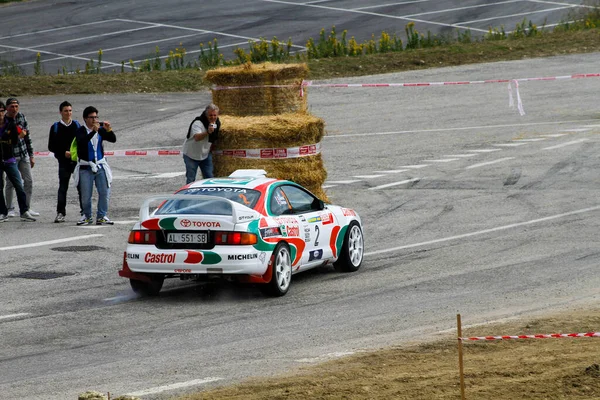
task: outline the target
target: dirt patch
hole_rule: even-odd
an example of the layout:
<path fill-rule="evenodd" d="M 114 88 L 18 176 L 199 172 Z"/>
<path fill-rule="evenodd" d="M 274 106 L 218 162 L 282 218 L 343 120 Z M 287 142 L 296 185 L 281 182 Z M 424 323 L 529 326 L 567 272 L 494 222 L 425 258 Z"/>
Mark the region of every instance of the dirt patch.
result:
<path fill-rule="evenodd" d="M 454 335 L 441 340 L 410 347 L 402 346 L 353 356 L 302 369 L 300 373 L 274 378 L 249 380 L 243 384 L 216 389 L 178 398 L 179 400 L 240 399 L 250 400 L 267 399 L 437 399 L 460 399 L 457 341 Z M 600 338 L 561 338 L 557 339 L 533 339 L 475 342 L 465 342 L 463 346 L 466 395 L 467 400 L 580 399 L 600 399 Z M 570 312 L 555 316 L 532 320 L 490 325 L 463 330 L 463 336 L 512 335 L 526 334 L 595 332 L 600 331 L 600 310 Z"/>

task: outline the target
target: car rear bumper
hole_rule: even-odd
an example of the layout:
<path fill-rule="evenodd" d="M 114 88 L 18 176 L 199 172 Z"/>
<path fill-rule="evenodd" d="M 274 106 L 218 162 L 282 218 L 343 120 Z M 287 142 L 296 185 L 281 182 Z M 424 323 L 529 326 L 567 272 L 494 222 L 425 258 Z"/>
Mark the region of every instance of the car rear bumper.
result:
<path fill-rule="evenodd" d="M 266 252 L 257 250 L 252 246 L 217 246 L 210 250 L 162 250 L 150 245 L 135 245 L 129 244 L 125 253 L 125 260 L 130 270 L 136 273 L 188 274 L 238 274 L 261 275 L 265 273 L 267 269 L 270 255 Z"/>

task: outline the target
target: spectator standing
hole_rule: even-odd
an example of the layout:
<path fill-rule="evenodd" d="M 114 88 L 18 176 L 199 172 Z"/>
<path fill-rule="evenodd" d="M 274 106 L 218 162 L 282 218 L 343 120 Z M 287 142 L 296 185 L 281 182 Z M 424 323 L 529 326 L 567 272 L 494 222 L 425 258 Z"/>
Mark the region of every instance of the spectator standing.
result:
<path fill-rule="evenodd" d="M 200 168 L 203 178 L 213 178 L 212 146 L 217 140 L 220 127 L 219 112 L 219 108 L 214 104 L 208 105 L 200 116 L 195 118 L 190 125 L 186 138 L 183 145 L 183 157 L 186 169 L 186 185 L 196 180 L 197 170 Z"/>
<path fill-rule="evenodd" d="M 110 194 L 110 188 L 112 181 L 112 172 L 104 156 L 103 141 L 115 143 L 116 138 L 109 121 L 99 122 L 98 111 L 94 106 L 88 106 L 83 110 L 84 125 L 77 129 L 75 136 L 78 162 L 75 171 L 76 184 L 80 185 L 83 214 L 77 225 L 89 225 L 93 223 L 92 216 L 92 197 L 94 183 L 98 193 L 98 200 L 96 216 L 96 225 L 115 224 L 107 216 Z"/>
<path fill-rule="evenodd" d="M 60 223 L 65 222 L 66 213 L 67 195 L 70 179 L 75 169 L 77 162 L 72 160 L 70 149 L 77 130 L 80 126 L 79 122 L 72 119 L 72 106 L 67 100 L 60 104 L 59 109 L 61 116 L 61 120 L 53 124 L 50 128 L 48 144 L 49 151 L 53 153 L 58 162 L 58 173 L 59 183 L 57 199 L 57 214 L 54 223 Z M 77 188 L 80 210 L 80 214 L 83 215 L 83 209 L 81 199 L 81 194 L 79 184 Z"/>
<path fill-rule="evenodd" d="M 22 221 L 36 221 L 27 208 L 26 196 L 21 178 L 13 151 L 14 144 L 26 135 L 26 131 L 23 130 L 15 124 L 14 120 L 5 118 L 6 108 L 4 103 L 0 102 L 0 188 L 4 187 L 4 173 L 6 173 L 7 178 L 15 188 Z M 6 205 L 3 191 L 0 189 L 0 222 L 6 222 L 8 210 Z"/>
<path fill-rule="evenodd" d="M 34 154 L 29 126 L 25 117 L 19 110 L 20 102 L 15 98 L 8 98 L 6 102 L 6 113 L 5 117 L 9 123 L 13 122 L 21 129 L 25 131 L 25 135 L 14 144 L 13 150 L 17 167 L 20 173 L 26 195 L 27 208 L 30 214 L 34 216 L 39 216 L 39 213 L 30 208 L 33 186 L 32 169 L 35 165 Z M 6 204 L 8 208 L 8 216 L 12 217 L 16 216 L 13 205 L 13 199 L 14 187 L 11 180 L 6 181 L 5 196 Z"/>

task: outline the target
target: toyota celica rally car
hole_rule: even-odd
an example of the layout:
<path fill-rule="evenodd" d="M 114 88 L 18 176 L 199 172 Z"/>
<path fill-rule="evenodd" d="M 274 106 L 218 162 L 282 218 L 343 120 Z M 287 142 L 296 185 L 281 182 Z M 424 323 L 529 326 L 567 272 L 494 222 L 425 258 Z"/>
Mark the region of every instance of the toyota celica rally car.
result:
<path fill-rule="evenodd" d="M 237 170 L 226 178 L 215 178 L 200 180 L 185 186 L 172 195 L 155 196 L 145 200 L 140 210 L 140 219 L 131 230 L 119 276 L 130 279 L 131 286 L 136 293 L 144 295 L 157 295 L 161 289 L 165 278 L 205 280 L 219 278 L 259 284 L 264 293 L 273 296 L 284 296 L 289 289 L 293 274 L 332 263 L 337 270 L 345 272 L 358 271 L 363 259 L 364 245 L 361 219 L 354 210 L 325 203 L 301 186 L 291 181 L 267 178 L 265 170 Z M 159 206 L 151 212 L 152 204 Z"/>

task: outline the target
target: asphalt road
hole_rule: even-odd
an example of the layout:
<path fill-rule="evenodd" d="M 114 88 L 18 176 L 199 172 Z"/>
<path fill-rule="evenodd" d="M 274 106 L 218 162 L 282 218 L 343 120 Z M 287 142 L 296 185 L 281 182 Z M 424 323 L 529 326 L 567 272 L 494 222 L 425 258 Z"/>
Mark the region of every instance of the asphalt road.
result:
<path fill-rule="evenodd" d="M 7 399 L 70 399 L 88 389 L 121 394 L 144 394 L 144 399 L 163 399 L 177 393 L 234 382 L 253 376 L 269 376 L 349 353 L 451 335 L 457 311 L 466 325 L 599 305 L 598 248 L 597 231 L 600 215 L 598 164 L 600 113 L 597 106 L 599 77 L 521 82 L 519 89 L 526 115 L 508 107 L 507 83 L 409 87 L 357 88 L 308 88 L 310 112 L 325 119 L 328 133 L 322 144 L 328 174 L 327 191 L 333 202 L 356 209 L 363 218 L 367 252 L 360 272 L 341 275 L 328 268 L 294 276 L 290 292 L 284 298 L 266 299 L 256 288 L 196 285 L 169 280 L 158 299 L 135 299 L 126 280 L 117 276 L 128 233 L 143 197 L 173 191 L 184 183 L 182 160 L 178 157 L 114 157 L 109 160 L 115 176 L 109 216 L 118 223 L 111 227 L 76 227 L 77 209 L 74 190 L 70 193 L 67 224 L 55 224 L 56 162 L 40 156 L 34 169 L 35 188 L 32 206 L 43 215 L 36 224 L 11 220 L 0 225 L 0 394 Z M 211 98 L 208 92 L 190 94 L 70 96 L 77 117 L 89 103 L 99 107 L 101 118 L 112 121 L 119 141 L 108 149 L 180 148 L 188 123 Z M 581 73 L 598 73 L 599 54 L 590 54 L 439 69 L 314 83 L 364 83 L 447 82 L 566 76 Z M 62 96 L 19 99 L 31 126 L 36 150 L 44 150 L 49 126 L 57 117 Z"/>
<path fill-rule="evenodd" d="M 406 44 L 405 26 L 410 22 L 415 22 L 415 29 L 424 34 L 430 32 L 434 35 L 455 35 L 470 30 L 474 38 L 483 35 L 491 28 L 504 29 L 509 32 L 526 19 L 540 27 L 545 26 L 550 29 L 561 22 L 570 20 L 572 15 L 590 9 L 580 0 L 497 0 L 423 0 L 409 1 L 341 0 L 293 1 L 271 0 L 233 0 L 211 1 L 180 0 L 168 3 L 158 0 L 135 1 L 107 0 L 96 1 L 40 0 L 1 6 L 3 21 L 0 37 L 0 61 L 19 68 L 28 73 L 33 73 L 37 54 L 40 53 L 40 68 L 47 73 L 84 70 L 87 62 L 93 59 L 94 67 L 98 65 L 98 51 L 103 49 L 101 68 L 106 71 L 130 70 L 130 59 L 138 68 L 146 59 L 155 60 L 157 46 L 162 60 L 178 47 L 186 50 L 186 62 L 193 62 L 199 55 L 201 42 L 206 50 L 209 42 L 217 41 L 219 50 L 228 59 L 234 59 L 233 50 L 239 47 L 248 49 L 248 41 L 270 40 L 275 37 L 282 41 L 292 40 L 292 51 L 303 51 L 309 38 L 317 39 L 322 28 L 328 31 L 335 25 L 339 39 L 344 29 L 360 43 L 370 40 L 373 33 L 378 39 L 382 31 L 400 36 Z"/>

